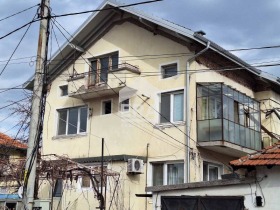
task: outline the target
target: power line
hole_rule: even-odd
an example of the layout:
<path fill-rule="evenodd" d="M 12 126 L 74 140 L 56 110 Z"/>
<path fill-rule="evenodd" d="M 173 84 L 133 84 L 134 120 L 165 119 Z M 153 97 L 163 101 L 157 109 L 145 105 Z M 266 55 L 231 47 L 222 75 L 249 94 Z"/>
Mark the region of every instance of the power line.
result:
<path fill-rule="evenodd" d="M 14 30 L 10 32 L 5 35 L 0 37 L 0 40 L 5 38 L 14 33 L 22 29 L 31 24 L 35 22 L 40 21 L 40 19 L 36 19 L 34 20 L 33 20 L 29 22 Z"/>
<path fill-rule="evenodd" d="M 1 76 L 5 70 L 13 56 L 20 45 L 22 41 L 26 35 L 29 30 L 31 26 L 31 23 L 30 23 L 23 35 L 20 40 L 16 47 L 9 58 L 3 69 L 1 70 L 0 75 Z M 33 18 L 33 20 L 34 20 L 37 14 L 38 13 L 36 13 Z"/>
<path fill-rule="evenodd" d="M 1 21 L 5 20 L 19 14 L 31 9 L 35 7 L 40 6 L 40 4 L 37 4 L 35 5 L 23 10 L 13 14 L 1 19 L 0 20 Z"/>
<path fill-rule="evenodd" d="M 69 16 L 76 15 L 84 14 L 89 13 L 95 12 L 102 11 L 110 10 L 118 8 L 124 8 L 134 6 L 145 4 L 152 3 L 160 1 L 163 1 L 161 0 L 150 0 L 152 1 L 147 1 L 135 3 L 123 5 L 111 8 L 106 8 L 100 9 L 90 10 L 79 12 L 69 13 L 58 15 L 52 15 L 49 17 L 53 18 Z"/>

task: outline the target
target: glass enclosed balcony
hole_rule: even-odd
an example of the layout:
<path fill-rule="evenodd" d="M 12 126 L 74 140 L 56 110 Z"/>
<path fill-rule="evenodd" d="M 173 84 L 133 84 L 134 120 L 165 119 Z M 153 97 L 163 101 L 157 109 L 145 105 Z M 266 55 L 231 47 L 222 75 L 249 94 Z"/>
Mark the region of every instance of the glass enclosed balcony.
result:
<path fill-rule="evenodd" d="M 221 142 L 220 146 L 230 145 L 224 143 L 229 143 L 236 146 L 242 150 L 246 149 L 253 150 L 257 150 L 261 149 L 260 117 L 260 106 L 259 102 L 232 88 L 221 83 L 202 83 L 197 85 L 197 135 L 198 143 L 209 142 Z"/>

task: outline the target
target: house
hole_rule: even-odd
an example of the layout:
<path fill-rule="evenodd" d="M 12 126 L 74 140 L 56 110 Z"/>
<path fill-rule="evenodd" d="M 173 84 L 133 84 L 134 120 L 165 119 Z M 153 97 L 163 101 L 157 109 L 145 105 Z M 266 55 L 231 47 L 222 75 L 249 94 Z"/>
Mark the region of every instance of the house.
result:
<path fill-rule="evenodd" d="M 239 172 L 239 176 L 232 177 L 232 179 L 225 179 L 213 181 L 191 183 L 169 186 L 162 186 L 148 187 L 147 190 L 153 192 L 154 208 L 152 209 L 162 209 L 166 210 L 177 209 L 214 209 L 216 210 L 221 209 L 238 210 L 249 209 L 251 210 L 260 208 L 274 210 L 279 209 L 279 194 L 280 154 L 280 143 L 277 143 L 262 150 L 245 156 L 230 162 L 230 164 L 234 170 Z"/>
<path fill-rule="evenodd" d="M 24 169 L 25 160 L 27 145 L 19 141 L 15 140 L 4 133 L 0 133 L 0 192 L 0 208 L 12 210 L 19 208 L 21 202 L 21 198 L 18 192 L 21 186 L 22 182 L 22 178 L 21 176 Z"/>
<path fill-rule="evenodd" d="M 102 10 L 93 14 L 60 49 L 52 58 L 48 66 L 48 77 L 49 81 L 44 121 L 42 151 L 44 155 L 50 154 L 65 155 L 73 160 L 93 168 L 100 168 L 103 159 L 103 169 L 117 171 L 120 175 L 106 178 L 102 188 L 100 175 L 92 184 L 88 177 L 75 177 L 75 181 L 66 179 L 58 185 L 59 192 L 57 197 L 62 208 L 89 209 L 98 207 L 98 197 L 92 186 L 103 192 L 107 209 L 112 206 L 116 209 L 153 209 L 153 202 L 145 192 L 145 186 L 157 186 L 216 180 L 223 174 L 230 173 L 232 169 L 228 162 L 263 148 L 262 131 L 266 133 L 267 144 L 272 144 L 278 137 L 279 131 L 273 127 L 268 119 L 274 117 L 275 113 L 268 114 L 275 106 L 271 101 L 279 102 L 280 86 L 279 79 L 266 75 L 206 38 L 203 31 L 194 32 L 182 26 L 146 14 L 129 7 L 123 7 L 115 1 L 106 1 L 97 9 Z M 41 199 L 48 199 L 54 195 L 56 190 L 40 184 L 41 188 L 39 195 Z M 265 106 L 260 100 L 264 100 L 272 106 L 263 111 Z M 32 88 L 32 82 L 28 82 L 25 87 Z M 267 112 L 267 120 L 260 112 Z M 102 156 L 102 138 L 105 142 Z"/>

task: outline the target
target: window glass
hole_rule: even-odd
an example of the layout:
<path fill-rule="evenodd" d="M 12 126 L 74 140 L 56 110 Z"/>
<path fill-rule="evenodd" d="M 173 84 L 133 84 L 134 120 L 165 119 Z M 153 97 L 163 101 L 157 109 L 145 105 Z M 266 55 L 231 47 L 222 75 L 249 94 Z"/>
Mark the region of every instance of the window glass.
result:
<path fill-rule="evenodd" d="M 67 117 L 67 110 L 60 110 L 58 113 L 58 135 L 65 135 L 66 133 Z"/>
<path fill-rule="evenodd" d="M 80 131 L 79 129 L 80 133 L 85 132 L 86 132 L 87 128 L 87 118 L 88 114 L 87 113 L 88 109 L 85 107 L 84 107 L 80 109 Z"/>
<path fill-rule="evenodd" d="M 91 70 L 92 72 L 91 77 L 91 81 L 93 84 L 98 82 L 97 80 L 96 82 L 97 74 L 97 60 L 95 60 L 91 62 Z"/>
<path fill-rule="evenodd" d="M 200 97 L 202 98 L 198 98 L 197 101 L 197 106 L 199 111 L 197 113 L 198 120 L 202 120 L 209 119 L 208 114 L 208 97 Z"/>
<path fill-rule="evenodd" d="M 209 172 L 209 181 L 217 180 L 219 175 L 218 173 L 218 169 L 219 170 L 217 166 L 209 165 L 209 170 L 208 168 Z"/>
<path fill-rule="evenodd" d="M 183 121 L 183 112 L 184 106 L 183 108 L 184 104 L 183 106 L 184 103 L 183 98 L 184 100 L 183 95 L 183 93 L 179 93 L 181 94 L 174 94 L 174 98 L 173 111 L 173 121 Z"/>
<path fill-rule="evenodd" d="M 169 65 L 163 66 L 162 67 L 162 75 L 163 73 L 162 77 L 165 78 L 171 77 L 177 75 L 177 63 Z"/>
<path fill-rule="evenodd" d="M 209 120 L 206 120 L 202 121 L 198 121 L 197 123 L 198 127 L 198 131 L 197 133 L 198 137 L 198 141 L 209 141 L 210 139 L 210 127 Z"/>
<path fill-rule="evenodd" d="M 212 84 L 208 86 L 209 90 L 209 94 L 210 96 L 217 95 L 220 97 L 221 93 L 221 84 Z"/>
<path fill-rule="evenodd" d="M 114 54 L 111 56 L 112 62 L 112 70 L 114 70 L 118 69 L 118 53 Z"/>
<path fill-rule="evenodd" d="M 234 136 L 234 143 L 238 144 L 239 146 L 241 142 L 240 139 L 240 126 L 239 125 L 235 123 L 234 125 L 235 127 L 234 126 L 235 131 Z"/>
<path fill-rule="evenodd" d="M 210 140 L 222 140 L 222 121 L 221 119 L 218 119 L 214 120 L 210 120 Z"/>
<path fill-rule="evenodd" d="M 91 180 L 89 176 L 83 176 L 82 178 L 81 187 L 84 188 L 90 188 L 91 186 Z"/>
<path fill-rule="evenodd" d="M 222 116 L 222 110 L 221 97 L 219 96 L 210 96 L 209 99 L 209 119 L 214 119 L 221 118 Z"/>
<path fill-rule="evenodd" d="M 220 175 L 222 171 L 222 166 L 217 164 L 211 163 L 204 161 L 203 162 L 203 181 L 209 181 L 218 180 L 220 177 Z"/>
<path fill-rule="evenodd" d="M 229 124 L 228 120 L 224 120 L 223 123 L 223 128 L 224 136 L 224 140 L 227 140 L 228 142 L 229 138 L 229 126 L 228 128 Z"/>
<path fill-rule="evenodd" d="M 170 94 L 162 94 L 161 96 L 160 113 L 161 113 L 160 120 L 161 123 L 168 122 L 170 121 L 170 107 L 171 109 L 170 102 Z"/>
<path fill-rule="evenodd" d="M 109 63 L 109 57 L 103 57 L 105 58 L 101 58 L 100 61 L 101 66 L 100 73 L 100 82 L 107 82 L 108 77 Z"/>
<path fill-rule="evenodd" d="M 209 95 L 208 91 L 208 87 L 207 86 L 199 85 L 197 87 L 197 97 L 209 96 L 207 95 Z"/>
<path fill-rule="evenodd" d="M 176 163 L 172 164 L 167 164 L 167 184 L 170 185 L 176 184 L 180 184 L 184 182 L 184 176 L 183 178 L 184 172 L 184 164 L 182 163 Z"/>
<path fill-rule="evenodd" d="M 71 108 L 70 110 L 69 108 L 68 125 L 68 134 L 75 134 L 77 133 L 78 121 L 78 108 Z"/>
<path fill-rule="evenodd" d="M 64 85 L 59 87 L 60 89 L 60 96 L 67 96 L 68 94 L 68 85 Z"/>
<path fill-rule="evenodd" d="M 153 186 L 163 185 L 163 164 L 153 164 Z"/>
<path fill-rule="evenodd" d="M 102 113 L 103 115 L 107 114 L 111 114 L 112 110 L 110 109 L 112 109 L 112 105 L 111 100 L 107 101 L 104 101 L 102 104 L 102 110 L 103 108 Z"/>
<path fill-rule="evenodd" d="M 58 110 L 58 128 L 57 135 L 75 134 L 79 133 L 86 132 L 87 124 L 87 107 L 73 107 L 75 108 L 71 108 L 60 110 Z"/>
<path fill-rule="evenodd" d="M 121 110 L 122 112 L 126 112 L 129 111 L 129 99 L 127 99 L 121 102 Z"/>
<path fill-rule="evenodd" d="M 55 185 L 54 192 L 53 193 L 53 197 L 62 197 L 62 192 L 63 184 L 63 180 L 61 179 L 57 179 Z"/>

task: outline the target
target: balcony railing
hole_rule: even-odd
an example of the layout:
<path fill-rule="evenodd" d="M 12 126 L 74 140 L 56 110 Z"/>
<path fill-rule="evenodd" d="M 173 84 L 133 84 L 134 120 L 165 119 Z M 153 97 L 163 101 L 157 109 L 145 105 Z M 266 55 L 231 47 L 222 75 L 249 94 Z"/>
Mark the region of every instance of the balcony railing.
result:
<path fill-rule="evenodd" d="M 99 69 L 95 71 L 90 71 L 86 73 L 80 74 L 73 76 L 69 79 L 68 88 L 70 97 L 87 99 L 101 97 L 115 94 L 119 92 L 121 88 L 126 87 L 126 72 L 130 75 L 131 73 L 140 74 L 139 67 L 127 63 L 123 63 L 115 67 L 109 67 L 109 69 L 103 70 Z M 121 77 L 116 72 L 122 71 Z"/>

